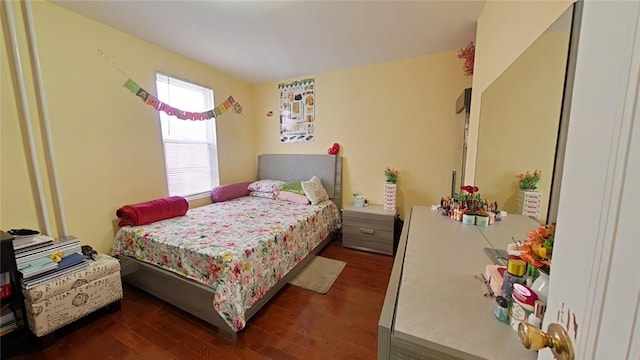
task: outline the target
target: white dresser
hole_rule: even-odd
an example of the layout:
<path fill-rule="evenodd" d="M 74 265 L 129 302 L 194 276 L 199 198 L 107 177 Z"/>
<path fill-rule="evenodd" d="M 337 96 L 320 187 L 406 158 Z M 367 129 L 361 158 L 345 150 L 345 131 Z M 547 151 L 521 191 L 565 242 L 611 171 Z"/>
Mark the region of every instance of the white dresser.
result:
<path fill-rule="evenodd" d="M 513 235 L 517 239 L 523 239 L 526 233 L 539 225 L 533 220 L 523 216 L 511 215 L 489 227 L 483 228 L 456 222 L 426 207 L 416 206 L 409 213 L 406 219 L 397 252 L 379 323 L 378 359 L 536 359 L 536 352 L 526 350 L 521 344 L 516 332 L 507 325 L 499 322 L 493 315 L 494 299 L 484 295 L 487 291 L 486 286 L 473 276 L 484 273 L 485 265 L 492 263 L 483 248 L 492 247 L 505 250 Z"/>

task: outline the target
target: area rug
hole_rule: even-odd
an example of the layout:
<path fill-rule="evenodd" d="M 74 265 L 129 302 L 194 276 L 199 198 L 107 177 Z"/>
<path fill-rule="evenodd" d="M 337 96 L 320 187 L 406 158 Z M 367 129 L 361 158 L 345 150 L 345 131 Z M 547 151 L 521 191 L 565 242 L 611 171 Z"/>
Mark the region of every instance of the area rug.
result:
<path fill-rule="evenodd" d="M 346 265 L 346 262 L 327 258 L 319 256 L 315 256 L 298 275 L 288 282 L 293 285 L 297 286 L 323 294 L 327 293 L 339 275 Z"/>

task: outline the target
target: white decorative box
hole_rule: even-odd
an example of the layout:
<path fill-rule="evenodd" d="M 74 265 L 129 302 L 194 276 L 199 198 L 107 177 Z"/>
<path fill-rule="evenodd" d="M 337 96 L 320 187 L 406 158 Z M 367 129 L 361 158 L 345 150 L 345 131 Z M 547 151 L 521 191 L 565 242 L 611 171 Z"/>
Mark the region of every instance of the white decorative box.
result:
<path fill-rule="evenodd" d="M 528 216 L 540 217 L 541 208 L 542 200 L 542 194 L 541 192 L 525 190 L 518 190 L 516 197 L 516 213 Z"/>
<path fill-rule="evenodd" d="M 396 200 L 397 184 L 393 183 L 385 183 L 384 192 L 384 202 L 383 200 L 385 210 L 395 210 L 396 208 Z"/>
<path fill-rule="evenodd" d="M 120 300 L 123 296 L 120 272 L 120 265 L 118 260 L 105 254 L 98 254 L 95 261 L 91 261 L 88 267 L 69 274 L 53 278 L 49 281 L 30 289 L 23 288 L 28 324 L 33 333 L 39 337 L 46 335 L 100 308 Z"/>

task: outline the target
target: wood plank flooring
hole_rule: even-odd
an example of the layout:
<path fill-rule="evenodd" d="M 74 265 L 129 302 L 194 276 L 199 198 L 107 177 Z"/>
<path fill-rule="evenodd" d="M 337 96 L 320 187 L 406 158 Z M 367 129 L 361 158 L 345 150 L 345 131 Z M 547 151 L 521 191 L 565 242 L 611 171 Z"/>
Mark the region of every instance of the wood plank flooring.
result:
<path fill-rule="evenodd" d="M 62 330 L 55 344 L 43 351 L 32 352 L 16 358 L 28 359 L 239 359 L 375 359 L 377 355 L 377 324 L 393 262 L 393 257 L 343 248 L 338 240 L 329 244 L 319 255 L 348 262 L 346 266 L 328 293 L 323 295 L 288 284 L 248 322 L 247 328 L 240 333 L 236 344 L 217 335 L 214 327 L 138 289 L 125 285 L 122 309 L 115 313 L 98 312 Z"/>

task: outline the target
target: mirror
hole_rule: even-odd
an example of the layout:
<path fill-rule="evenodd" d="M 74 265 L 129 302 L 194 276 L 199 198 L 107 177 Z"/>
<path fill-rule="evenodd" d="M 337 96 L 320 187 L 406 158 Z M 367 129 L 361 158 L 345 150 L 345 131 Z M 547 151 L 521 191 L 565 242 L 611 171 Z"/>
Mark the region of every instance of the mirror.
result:
<path fill-rule="evenodd" d="M 491 202 L 497 202 L 500 209 L 510 213 L 523 214 L 523 209 L 528 209 L 528 216 L 535 212 L 539 221 L 546 222 L 549 208 L 565 80 L 573 11 L 573 5 L 559 18 L 496 79 L 482 94 L 475 181 L 483 197 Z M 519 191 L 518 174 L 539 170 L 543 173 L 536 190 L 541 198 L 536 206 L 534 201 L 537 196 Z M 531 202 L 522 202 L 526 195 L 533 198 Z"/>

